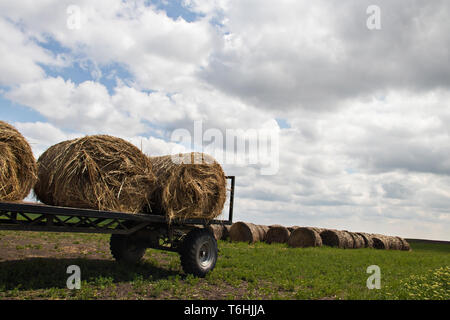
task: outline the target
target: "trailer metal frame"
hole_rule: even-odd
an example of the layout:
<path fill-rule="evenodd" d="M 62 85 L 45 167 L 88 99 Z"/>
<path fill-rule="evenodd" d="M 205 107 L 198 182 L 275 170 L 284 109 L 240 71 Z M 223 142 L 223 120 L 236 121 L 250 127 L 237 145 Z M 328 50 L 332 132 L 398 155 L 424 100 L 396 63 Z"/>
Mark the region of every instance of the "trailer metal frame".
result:
<path fill-rule="evenodd" d="M 180 254 L 183 268 L 186 272 L 202 277 L 214 268 L 217 258 L 217 242 L 208 226 L 213 225 L 231 225 L 233 220 L 235 181 L 235 176 L 226 176 L 227 180 L 231 180 L 228 220 L 184 219 L 174 219 L 170 222 L 163 213 L 155 214 L 130 213 L 52 206 L 34 203 L 12 202 L 0 202 L 0 230 L 34 231 L 41 232 L 62 232 L 111 234 L 110 245 L 112 255 L 120 262 L 137 263 L 142 259 L 146 248 L 177 252 Z M 209 264 L 204 265 L 205 254 L 209 253 L 213 255 L 209 257 Z"/>

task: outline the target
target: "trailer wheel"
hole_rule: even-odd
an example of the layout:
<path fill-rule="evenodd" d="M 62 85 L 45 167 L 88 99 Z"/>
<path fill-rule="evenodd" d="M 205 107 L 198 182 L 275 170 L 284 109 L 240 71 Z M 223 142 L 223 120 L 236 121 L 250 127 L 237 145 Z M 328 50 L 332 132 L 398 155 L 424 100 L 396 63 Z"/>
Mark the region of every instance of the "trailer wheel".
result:
<path fill-rule="evenodd" d="M 206 229 L 194 229 L 187 234 L 182 244 L 180 252 L 181 265 L 185 273 L 200 277 L 205 277 L 207 273 L 213 270 L 216 264 L 218 255 L 217 242 L 210 230 Z"/>
<path fill-rule="evenodd" d="M 131 264 L 138 264 L 142 259 L 145 253 L 146 248 L 138 245 L 127 236 L 119 234 L 112 234 L 110 240 L 110 249 L 111 253 L 115 260 L 122 263 Z"/>

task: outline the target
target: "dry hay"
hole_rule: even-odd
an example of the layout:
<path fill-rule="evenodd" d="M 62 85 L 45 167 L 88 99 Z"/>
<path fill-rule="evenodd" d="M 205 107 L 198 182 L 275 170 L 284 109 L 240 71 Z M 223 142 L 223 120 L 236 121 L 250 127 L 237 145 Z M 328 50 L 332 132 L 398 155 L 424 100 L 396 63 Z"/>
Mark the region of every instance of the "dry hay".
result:
<path fill-rule="evenodd" d="M 147 157 L 134 145 L 122 139 L 106 135 L 95 135 L 62 142 L 51 147 L 41 155 L 38 161 L 38 182 L 34 189 L 35 193 L 40 201 L 49 205 L 63 206 L 135 213 L 140 212 L 147 206 L 149 197 L 154 188 L 155 178 L 151 170 L 151 164 Z"/>
<path fill-rule="evenodd" d="M 265 242 L 270 244 L 271 243 L 285 243 L 288 241 L 290 234 L 289 230 L 287 228 L 280 225 L 276 225 L 270 227 L 265 236 Z"/>
<path fill-rule="evenodd" d="M 353 248 L 353 239 L 351 235 L 346 231 L 342 231 L 330 229 L 324 229 L 320 234 L 322 241 L 323 245 L 334 247 L 343 248 Z"/>
<path fill-rule="evenodd" d="M 327 229 L 314 227 L 308 227 L 320 234 L 320 233 L 325 230 Z"/>
<path fill-rule="evenodd" d="M 351 233 L 347 230 L 342 230 L 344 231 L 340 231 L 344 233 L 347 241 L 347 246 L 345 248 L 351 249 L 354 248 L 354 239 Z"/>
<path fill-rule="evenodd" d="M 300 227 L 301 226 L 290 226 L 292 227 L 287 227 L 287 228 L 291 234 L 295 229 L 296 229 Z"/>
<path fill-rule="evenodd" d="M 371 235 L 373 242 L 373 247 L 377 249 L 396 250 L 402 250 L 409 251 L 410 247 L 408 243 L 403 239 L 399 237 L 382 235 L 380 234 L 373 234 Z"/>
<path fill-rule="evenodd" d="M 265 241 L 267 234 L 270 228 L 268 227 L 270 226 L 260 225 L 256 225 L 257 229 L 258 229 L 259 237 L 259 241 Z"/>
<path fill-rule="evenodd" d="M 386 237 L 388 241 L 390 251 L 391 250 L 401 250 L 402 248 L 402 242 L 396 237 L 390 236 L 388 236 Z"/>
<path fill-rule="evenodd" d="M 214 235 L 215 239 L 217 240 L 221 240 L 223 236 L 224 232 L 224 226 L 219 224 L 215 224 L 213 225 L 209 225 L 208 228 Z"/>
<path fill-rule="evenodd" d="M 201 153 L 189 153 L 170 156 L 149 157 L 153 171 L 157 178 L 157 184 L 155 190 L 150 198 L 151 202 L 150 207 L 152 212 L 156 214 L 165 214 L 170 221 L 175 218 L 183 220 L 189 218 L 214 219 L 222 213 L 226 198 L 226 178 L 222 167 L 211 156 Z"/>
<path fill-rule="evenodd" d="M 357 233 L 363 238 L 364 242 L 364 247 L 367 248 L 373 248 L 373 241 L 371 235 L 367 233 L 359 232 Z"/>
<path fill-rule="evenodd" d="M 352 232 L 349 232 L 353 239 L 353 248 L 356 249 L 361 248 L 365 248 L 365 241 L 363 237 L 360 234 Z"/>
<path fill-rule="evenodd" d="M 371 238 L 373 242 L 373 247 L 376 249 L 384 249 L 388 250 L 390 247 L 389 241 L 387 237 L 383 235 L 377 234 L 373 234 L 372 233 Z"/>
<path fill-rule="evenodd" d="M 269 227 L 264 228 L 251 223 L 241 222 L 237 222 L 232 225 L 230 229 L 229 236 L 231 241 L 253 243 L 264 240 L 264 231 Z"/>
<path fill-rule="evenodd" d="M 5 122 L 0 121 L 0 201 L 17 201 L 22 200 L 27 197 L 35 183 L 37 178 L 37 168 L 35 159 L 30 146 L 24 137 L 12 126 Z"/>
<path fill-rule="evenodd" d="M 227 240 L 229 239 L 229 235 L 231 227 L 231 225 L 224 225 L 222 237 L 221 239 L 223 240 Z"/>
<path fill-rule="evenodd" d="M 288 240 L 288 245 L 292 247 L 311 247 L 322 246 L 322 240 L 320 235 L 315 229 L 317 228 L 303 227 L 297 227 L 291 234 Z"/>
<path fill-rule="evenodd" d="M 398 237 L 397 237 L 400 241 L 402 243 L 401 250 L 406 251 L 410 251 L 412 250 L 409 244 L 404 238 Z"/>

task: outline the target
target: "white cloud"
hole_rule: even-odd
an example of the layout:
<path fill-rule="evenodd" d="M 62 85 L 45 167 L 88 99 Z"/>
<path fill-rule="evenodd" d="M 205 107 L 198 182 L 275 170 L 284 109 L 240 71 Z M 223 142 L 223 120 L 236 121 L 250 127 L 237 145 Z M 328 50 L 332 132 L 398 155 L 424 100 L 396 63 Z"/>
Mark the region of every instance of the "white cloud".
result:
<path fill-rule="evenodd" d="M 32 10 L 24 5 L 1 4 L 0 8 L 9 18 L 22 23 L 24 28 L 35 37 L 45 41 L 50 37 L 54 39 L 64 47 L 70 49 L 73 57 L 87 57 L 100 66 L 115 63 L 123 64 L 135 77 L 139 85 L 143 88 L 168 92 L 174 92 L 186 87 L 193 85 L 195 73 L 206 63 L 214 43 L 219 40 L 213 28 L 205 19 L 189 23 L 182 19 L 173 20 L 163 11 L 158 11 L 154 6 L 146 6 L 143 1 L 124 2 L 119 0 L 107 1 L 67 1 L 48 1 L 39 5 L 29 4 Z M 71 4 L 79 7 L 81 14 L 81 27 L 77 29 L 71 29 L 67 27 L 67 20 L 72 13 L 68 14 L 67 9 Z M 45 19 L 51 11 L 51 19 Z"/>
<path fill-rule="evenodd" d="M 17 27 L 0 16 L 0 55 L 2 58 L 0 61 L 0 85 L 8 86 L 24 82 L 41 79 L 45 76 L 45 72 L 39 64 L 44 64 L 56 66 L 63 66 L 66 62 L 62 56 L 57 56 L 46 50 L 41 47 L 35 42 L 24 32 L 17 28 Z"/>
<path fill-rule="evenodd" d="M 284 118 L 291 127 L 280 131 L 279 172 L 272 176 L 260 175 L 261 165 L 236 165 L 224 163 L 227 174 L 237 176 L 235 219 L 265 224 L 305 225 L 448 240 L 450 185 L 449 95 L 448 35 L 448 3 L 444 1 L 421 3 L 406 0 L 394 3 L 381 0 L 382 30 L 373 33 L 365 27 L 367 1 L 350 1 L 335 3 L 316 1 L 313 6 L 304 1 L 222 1 L 186 0 L 184 5 L 205 17 L 189 23 L 181 19 L 175 20 L 143 2 L 101 1 L 78 1 L 83 14 L 81 29 L 72 31 L 66 27 L 68 1 L 46 1 L 37 5 L 32 2 L 2 2 L 0 11 L 16 24 L 0 20 L 5 50 L 8 63 L 0 63 L 4 75 L 0 82 L 12 87 L 4 96 L 15 102 L 31 107 L 48 119 L 48 123 L 15 123 L 32 143 L 37 155 L 50 145 L 77 135 L 107 133 L 127 139 L 150 155 L 169 154 L 177 145 L 167 140 L 174 129 L 185 128 L 192 132 L 194 120 L 203 120 L 204 130 L 215 128 L 224 134 L 227 129 L 279 129 L 274 118 Z M 68 50 L 68 59 L 93 68 L 95 81 L 76 82 L 46 75 L 38 63 L 58 65 L 62 58 L 41 48 L 37 41 L 46 42 L 51 38 Z M 113 64 L 121 65 L 132 74 L 132 81 L 119 79 L 116 87 L 109 90 L 101 83 L 103 66 Z M 17 60 L 7 51 L 8 46 L 17 48 Z"/>
<path fill-rule="evenodd" d="M 108 91 L 103 85 L 91 81 L 87 81 L 77 85 L 70 81 L 59 78 L 49 78 L 35 82 L 23 84 L 11 90 L 6 96 L 13 101 L 30 107 L 45 116 L 51 123 L 60 127 L 90 134 L 97 133 L 124 134 L 132 136 L 146 131 L 146 126 L 138 119 L 128 116 L 113 106 Z"/>
<path fill-rule="evenodd" d="M 380 91 L 396 89 L 407 89 L 415 92 L 442 87 L 450 88 L 448 56 L 450 43 L 446 34 L 449 24 L 450 7 L 448 2 L 440 1 L 419 3 L 415 1 L 380 1 L 376 4 L 381 7 L 382 30 L 370 31 L 366 26 L 366 8 L 372 3 L 368 1 L 346 1 L 342 2 L 316 1 L 312 7 L 307 1 L 254 1 L 230 1 L 224 6 L 217 2 L 216 12 L 224 16 L 222 30 L 227 33 L 223 38 L 223 46 L 217 46 L 207 67 L 199 74 L 202 78 L 228 93 L 238 96 L 259 107 L 269 109 L 334 109 L 342 105 L 347 98 L 372 95 Z M 203 0 L 191 2 L 198 5 L 198 10 L 210 12 Z"/>
<path fill-rule="evenodd" d="M 225 129 L 249 127 L 259 128 L 267 123 L 271 119 L 268 115 L 223 94 L 218 91 L 200 87 L 194 90 L 181 93 L 170 96 L 160 92 L 147 93 L 123 85 L 115 88 L 113 94 L 109 94 L 107 88 L 98 82 L 86 81 L 79 84 L 57 77 L 22 84 L 13 88 L 5 94 L 7 98 L 17 103 L 28 106 L 35 110 L 44 116 L 53 124 L 63 128 L 91 134 L 100 132 L 127 136 L 131 137 L 140 134 L 147 133 L 151 130 L 167 133 L 177 128 L 184 128 L 191 129 L 195 120 L 202 120 L 205 126 L 204 130 L 210 127 L 221 129 L 225 134 Z"/>
<path fill-rule="evenodd" d="M 38 159 L 41 154 L 49 147 L 62 141 L 72 139 L 83 136 L 83 134 L 71 133 L 66 133 L 54 126 L 48 123 L 38 122 L 15 122 L 14 125 L 28 141 L 33 151 L 35 158 Z"/>
<path fill-rule="evenodd" d="M 448 239 L 445 226 L 450 227 L 450 216 L 448 210 L 450 200 L 448 166 L 450 139 L 445 125 L 449 110 L 445 106 L 449 98 L 448 92 L 439 90 L 422 94 L 413 94 L 397 91 L 391 92 L 381 99 L 374 98 L 368 101 L 353 100 L 343 109 L 302 118 L 303 112 L 293 112 L 289 121 L 293 129 L 282 130 L 280 141 L 280 171 L 276 176 L 263 177 L 254 172 L 239 171 L 237 180 L 239 200 L 236 204 L 236 220 L 248 219 L 268 224 L 281 221 L 288 225 L 307 225 L 396 234 L 403 236 Z M 421 231 L 418 225 L 420 220 L 427 227 Z"/>

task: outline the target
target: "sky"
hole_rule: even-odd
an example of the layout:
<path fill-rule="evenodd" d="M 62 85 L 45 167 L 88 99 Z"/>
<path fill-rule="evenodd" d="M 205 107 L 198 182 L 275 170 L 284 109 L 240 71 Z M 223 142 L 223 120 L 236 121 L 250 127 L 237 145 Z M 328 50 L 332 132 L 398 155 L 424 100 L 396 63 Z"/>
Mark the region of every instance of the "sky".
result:
<path fill-rule="evenodd" d="M 184 0 L 168 1 L 72 0 L 14 1 L 0 0 L 0 118 L 14 125 L 29 140 L 36 158 L 50 146 L 64 140 L 95 134 L 109 134 L 129 140 L 151 156 L 170 154 L 176 151 L 212 151 L 228 175 L 236 175 L 234 220 L 268 225 L 273 224 L 308 226 L 377 233 L 413 238 L 450 240 L 450 35 L 450 1 L 382 0 L 305 1 L 301 0 Z M 244 149 L 234 146 L 231 140 L 249 136 Z M 191 134 L 192 140 L 176 139 L 180 132 Z M 264 133 L 270 134 L 271 140 L 264 140 Z M 262 147 L 266 141 L 269 146 L 265 153 Z M 257 149 L 249 147 L 256 141 Z"/>

